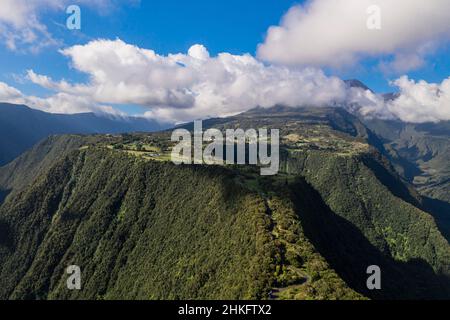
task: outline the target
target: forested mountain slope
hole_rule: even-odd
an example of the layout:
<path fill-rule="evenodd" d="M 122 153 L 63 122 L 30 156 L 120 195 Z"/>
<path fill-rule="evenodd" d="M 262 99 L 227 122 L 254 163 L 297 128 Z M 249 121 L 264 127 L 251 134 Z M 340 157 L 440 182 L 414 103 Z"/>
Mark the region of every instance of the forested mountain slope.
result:
<path fill-rule="evenodd" d="M 178 299 L 220 298 L 227 299 L 251 298 L 308 299 L 356 299 L 364 296 L 375 299 L 426 298 L 450 298 L 450 246 L 440 232 L 432 216 L 420 209 L 421 197 L 394 172 L 387 159 L 367 141 L 379 141 L 360 121 L 340 110 L 277 109 L 255 110 L 237 117 L 207 120 L 205 127 L 230 128 L 280 128 L 282 161 L 279 175 L 263 178 L 255 166 L 174 166 L 166 155 L 170 150 L 170 133 L 105 136 L 72 136 L 52 137 L 0 171 L 0 189 L 12 190 L 0 208 L 0 298 L 38 299 Z M 69 291 L 65 286 L 65 268 L 71 264 L 80 265 L 83 276 L 83 291 Z M 382 272 L 382 290 L 370 291 L 366 286 L 368 265 L 380 265 Z"/>
<path fill-rule="evenodd" d="M 447 238 L 450 240 L 450 122 L 415 124 L 373 119 L 365 123 L 382 138 L 386 153 L 385 153 L 396 169 L 406 181 L 414 185 L 422 196 L 422 207 L 433 214 Z"/>
<path fill-rule="evenodd" d="M 9 197 L 0 209 L 0 219 L 3 231 L 1 246 L 1 298 L 98 298 L 115 299 L 240 298 L 267 298 L 273 286 L 301 283 L 306 280 L 302 272 L 288 275 L 282 266 L 284 256 L 272 233 L 275 224 L 272 212 L 280 219 L 294 219 L 287 202 L 273 199 L 273 208 L 257 193 L 239 184 L 234 171 L 215 167 L 178 167 L 171 164 L 147 161 L 115 151 L 87 149 L 74 152 L 60 161 L 23 192 L 14 197 Z M 358 297 L 329 267 L 302 235 L 298 226 L 291 242 L 298 242 L 304 256 L 297 263 L 315 274 L 315 279 L 307 279 L 308 285 L 298 290 L 307 298 L 345 298 Z M 72 264 L 80 265 L 83 270 L 84 291 L 67 291 L 64 268 Z M 295 254 L 291 259 L 300 259 Z M 278 270 L 280 276 L 273 275 Z"/>
<path fill-rule="evenodd" d="M 383 138 L 387 149 L 390 153 L 393 162 L 408 181 L 412 182 L 421 193 L 426 196 L 448 202 L 450 202 L 450 122 L 415 124 L 408 124 L 397 121 L 372 120 L 367 122 L 368 126 L 372 128 L 379 136 Z"/>

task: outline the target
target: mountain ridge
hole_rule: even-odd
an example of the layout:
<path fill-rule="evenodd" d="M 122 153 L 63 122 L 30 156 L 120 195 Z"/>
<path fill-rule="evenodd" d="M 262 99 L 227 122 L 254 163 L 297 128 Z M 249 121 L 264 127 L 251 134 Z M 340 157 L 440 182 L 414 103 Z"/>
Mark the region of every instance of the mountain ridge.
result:
<path fill-rule="evenodd" d="M 127 118 L 119 117 L 111 117 L 92 113 L 70 114 L 52 114 L 30 108 L 24 105 L 17 105 L 4 103 L 0 103 L 0 166 L 1 166 L 11 161 L 28 149 L 32 147 L 34 144 L 52 134 L 84 134 L 107 133 L 135 132 L 142 131 L 156 131 L 168 127 L 148 119 L 131 117 Z"/>
<path fill-rule="evenodd" d="M 387 160 L 368 141 L 368 133 L 359 120 L 339 110 L 280 109 L 262 110 L 224 119 L 211 119 L 204 122 L 205 128 L 214 127 L 219 129 L 264 127 L 279 128 L 282 146 L 280 174 L 274 177 L 261 178 L 253 166 L 173 166 L 164 153 L 170 145 L 170 132 L 108 136 L 70 136 L 52 137 L 0 171 L 0 188 L 4 180 L 12 190 L 0 207 L 0 227 L 6 231 L 0 245 L 4 274 L 2 297 L 55 299 L 180 298 L 266 298 L 270 296 L 280 299 L 357 299 L 363 296 L 375 299 L 411 299 L 448 298 L 450 248 L 431 216 L 417 207 L 413 193 L 391 169 Z M 64 289 L 64 265 L 77 263 L 85 265 L 88 290 L 72 294 Z M 382 266 L 384 290 L 375 292 L 367 289 L 365 268 L 373 263 Z M 208 248 L 202 258 L 195 252 L 190 260 L 182 252 L 191 252 L 184 245 L 186 239 L 193 239 L 195 249 L 211 243 L 222 243 Z M 232 219 L 244 223 L 232 232 L 228 223 L 232 211 L 236 216 Z M 245 236 L 254 224 L 259 225 L 258 239 Z M 217 265 L 216 254 L 211 248 L 216 248 L 229 259 Z M 214 202 L 219 199 L 235 198 L 238 194 L 248 198 L 244 201 Z M 246 260 L 236 264 L 242 251 L 251 252 Z M 230 278 L 229 272 L 234 271 L 233 287 L 218 273 Z M 256 260 L 249 259 L 261 245 L 263 249 Z M 223 212 L 238 203 L 246 208 Z M 32 227 L 43 221 L 45 229 Z M 240 249 L 231 247 L 237 242 L 244 246 Z M 10 250 L 22 242 L 29 245 Z M 93 265 L 87 257 L 97 257 Z M 139 252 L 128 251 L 138 245 Z M 150 250 L 144 243 L 153 243 Z M 151 282 L 160 283 L 157 289 Z M 70 230 L 68 238 L 63 230 Z"/>

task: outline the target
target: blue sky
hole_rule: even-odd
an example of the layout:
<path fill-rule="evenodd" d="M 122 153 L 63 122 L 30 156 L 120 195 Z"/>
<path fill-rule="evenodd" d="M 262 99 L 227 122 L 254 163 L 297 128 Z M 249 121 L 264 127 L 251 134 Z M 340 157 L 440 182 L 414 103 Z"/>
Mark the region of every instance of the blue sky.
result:
<path fill-rule="evenodd" d="M 125 5 L 100 12 L 82 4 L 82 32 L 67 30 L 64 26 L 68 16 L 63 10 L 53 11 L 42 18 L 51 32 L 63 40 L 65 46 L 85 43 L 92 39 L 103 38 L 113 39 L 117 38 L 144 48 L 150 48 L 161 54 L 186 52 L 191 45 L 198 43 L 205 45 L 212 55 L 222 52 L 229 52 L 235 54 L 250 53 L 254 55 L 258 44 L 262 42 L 268 28 L 273 25 L 277 25 L 282 17 L 292 5 L 305 1 L 278 0 L 274 1 L 240 0 L 219 0 L 215 1 L 205 0 L 184 1 L 174 0 L 144 0 L 138 5 Z M 0 50 L 0 61 L 9 62 L 0 64 L 0 76 L 3 81 L 10 81 L 13 74 L 19 74 L 28 69 L 32 68 L 42 73 L 51 75 L 56 78 L 67 77 L 68 66 L 67 59 L 61 56 L 55 48 L 46 49 L 37 54 L 20 53 L 9 50 L 2 46 Z M 343 78 L 359 78 L 376 91 L 383 92 L 392 90 L 388 83 L 390 77 L 375 71 L 377 62 L 369 59 L 360 66 L 346 70 L 327 70 L 327 73 L 337 75 Z M 412 78 L 438 82 L 447 77 L 450 66 L 449 52 L 448 48 L 433 57 L 433 63 L 410 74 Z M 31 85 L 18 84 L 18 87 L 32 91 L 38 89 Z M 75 79 L 81 75 L 74 74 Z"/>
<path fill-rule="evenodd" d="M 246 1 L 238 0 L 217 1 L 199 0 L 190 1 L 168 0 L 144 0 L 138 5 L 126 5 L 102 12 L 81 4 L 82 14 L 82 32 L 68 30 L 64 27 L 68 16 L 64 11 L 54 11 L 41 17 L 51 32 L 64 41 L 64 46 L 83 44 L 93 39 L 101 38 L 112 39 L 119 38 L 128 43 L 145 48 L 150 48 L 161 54 L 185 52 L 194 44 L 199 43 L 204 44 L 212 55 L 222 52 L 228 52 L 236 54 L 249 53 L 254 54 L 258 43 L 262 42 L 268 27 L 278 23 L 283 14 L 296 2 L 289 0 L 265 1 L 250 0 Z M 49 48 L 36 54 L 14 52 L 2 46 L 0 50 L 0 60 L 9 62 L 0 64 L 0 80 L 11 82 L 12 76 L 22 73 L 29 69 L 33 69 L 41 73 L 51 75 L 55 78 L 68 77 L 68 60 L 57 52 L 57 48 Z M 16 86 L 32 93 L 41 91 L 35 85 L 18 83 Z M 72 79 L 83 79 L 81 74 L 69 74 Z"/>
<path fill-rule="evenodd" d="M 106 39 L 115 40 L 119 38 L 124 42 L 140 48 L 151 49 L 161 56 L 173 53 L 186 53 L 193 44 L 201 44 L 206 47 L 211 58 L 224 51 L 237 56 L 248 53 L 260 60 L 257 50 L 258 45 L 264 43 L 270 26 L 279 25 L 283 16 L 296 4 L 302 5 L 305 1 L 278 0 L 274 1 L 238 0 L 207 0 L 177 1 L 173 0 L 129 1 L 100 0 L 102 5 L 91 5 L 96 1 L 79 1 L 82 12 L 82 31 L 69 31 L 65 26 L 67 15 L 64 9 L 69 3 L 64 0 L 44 0 L 49 4 L 47 8 L 36 7 L 30 14 L 37 17 L 40 23 L 45 26 L 53 39 L 57 40 L 57 44 L 44 47 L 35 53 L 26 46 L 15 49 L 8 48 L 5 43 L 0 43 L 0 81 L 5 83 L 27 95 L 50 96 L 53 91 L 28 80 L 25 73 L 30 69 L 38 74 L 45 75 L 57 81 L 65 79 L 73 83 L 89 82 L 89 75 L 74 68 L 70 58 L 61 54 L 58 50 L 77 45 L 84 45 L 96 39 Z M 395 90 L 388 82 L 404 75 L 413 80 L 424 80 L 430 83 L 440 83 L 449 76 L 450 65 L 449 58 L 450 49 L 447 42 L 445 45 L 438 45 L 428 52 L 420 55 L 425 60 L 420 66 L 403 72 L 390 73 L 380 69 L 380 62 L 393 60 L 398 52 L 382 52 L 376 55 L 363 55 L 350 65 L 313 65 L 329 76 L 336 76 L 342 79 L 357 78 L 379 93 Z M 134 104 L 119 103 L 115 107 L 130 114 L 144 110 Z M 270 65 L 272 56 L 263 62 Z M 409 45 L 408 54 L 414 51 Z M 318 3 L 328 0 L 314 0 Z M 0 13 L 0 31 L 2 26 Z M 302 40 L 298 39 L 301 47 Z M 330 55 L 329 60 L 335 59 Z M 325 36 L 324 42 L 328 41 Z"/>

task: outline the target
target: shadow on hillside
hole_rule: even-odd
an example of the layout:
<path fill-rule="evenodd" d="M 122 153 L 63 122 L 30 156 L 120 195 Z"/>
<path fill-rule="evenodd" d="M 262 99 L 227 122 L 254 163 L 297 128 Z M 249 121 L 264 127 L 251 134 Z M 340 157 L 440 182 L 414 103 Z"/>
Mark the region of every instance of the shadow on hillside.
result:
<path fill-rule="evenodd" d="M 10 226 L 5 222 L 0 220 L 0 246 L 3 246 L 9 249 L 12 249 L 13 247 L 13 239 L 12 239 Z"/>
<path fill-rule="evenodd" d="M 12 190 L 4 190 L 0 189 L 0 205 L 2 204 L 11 191 Z"/>
<path fill-rule="evenodd" d="M 450 244 L 450 203 L 443 201 L 427 197 L 423 197 L 423 209 L 429 213 L 434 217 L 436 224 L 439 230 Z"/>
<path fill-rule="evenodd" d="M 431 267 L 426 261 L 417 259 L 406 262 L 395 261 L 389 254 L 389 250 L 382 251 L 370 243 L 360 230 L 351 223 L 336 214 L 327 206 L 318 192 L 302 178 L 291 185 L 291 196 L 300 219 L 306 235 L 319 252 L 346 282 L 350 287 L 372 299 L 438 299 L 450 297 L 450 279 L 444 276 L 436 275 Z M 366 272 L 369 265 L 378 265 L 381 269 L 382 290 L 367 290 L 366 282 L 369 276 Z"/>
<path fill-rule="evenodd" d="M 439 230 L 450 244 L 450 203 L 445 202 L 443 201 L 422 196 L 422 203 L 419 202 L 411 193 L 407 187 L 400 179 L 396 179 L 388 170 L 375 160 L 372 157 L 363 159 L 364 164 L 370 168 L 374 173 L 379 181 L 391 191 L 391 193 L 414 206 L 427 212 L 433 216 Z"/>
<path fill-rule="evenodd" d="M 419 176 L 423 174 L 423 171 L 412 161 L 408 160 L 403 157 L 399 155 L 395 158 L 389 155 L 388 157 L 392 163 L 396 163 L 395 164 L 400 166 L 403 170 L 403 176 L 408 180 L 406 181 L 412 182 L 416 176 Z"/>
<path fill-rule="evenodd" d="M 400 179 L 400 177 L 395 177 L 396 173 L 390 172 L 381 164 L 372 157 L 365 157 L 362 161 L 366 166 L 370 168 L 377 178 L 392 194 L 401 199 L 417 207 L 421 205 L 418 200 L 413 196 L 408 188 Z"/>

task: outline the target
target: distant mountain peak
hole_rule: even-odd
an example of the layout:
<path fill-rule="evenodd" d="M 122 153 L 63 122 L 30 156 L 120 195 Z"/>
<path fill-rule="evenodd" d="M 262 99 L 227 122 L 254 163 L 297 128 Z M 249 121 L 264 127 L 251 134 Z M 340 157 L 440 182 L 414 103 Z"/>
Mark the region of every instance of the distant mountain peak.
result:
<path fill-rule="evenodd" d="M 383 99 L 386 101 L 391 101 L 397 99 L 400 95 L 400 93 L 396 92 L 389 92 L 391 93 L 386 93 L 382 95 Z"/>
<path fill-rule="evenodd" d="M 114 115 L 90 113 L 68 114 L 59 114 L 49 113 L 39 110 L 30 108 L 24 105 L 18 105 L 7 103 L 0 103 L 0 167 L 12 160 L 39 141 L 51 135 L 58 134 L 89 134 L 137 132 L 152 132 L 167 129 L 170 125 L 161 124 L 156 121 L 147 118 L 131 117 L 123 117 Z"/>
<path fill-rule="evenodd" d="M 366 90 L 370 90 L 368 91 L 375 92 L 367 86 L 362 82 L 360 80 L 354 79 L 347 79 L 349 80 L 344 80 L 344 81 L 349 87 L 354 88 L 360 88 Z"/>

